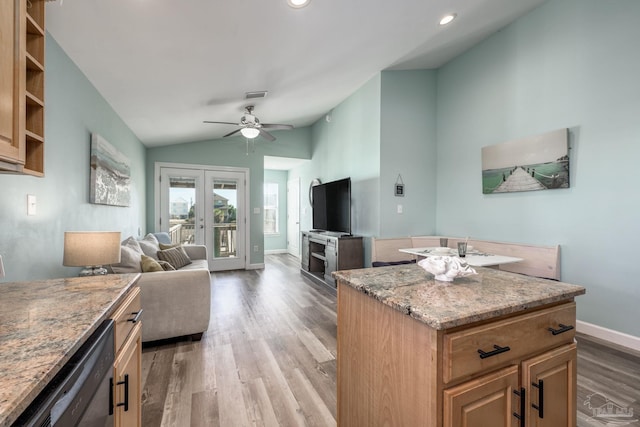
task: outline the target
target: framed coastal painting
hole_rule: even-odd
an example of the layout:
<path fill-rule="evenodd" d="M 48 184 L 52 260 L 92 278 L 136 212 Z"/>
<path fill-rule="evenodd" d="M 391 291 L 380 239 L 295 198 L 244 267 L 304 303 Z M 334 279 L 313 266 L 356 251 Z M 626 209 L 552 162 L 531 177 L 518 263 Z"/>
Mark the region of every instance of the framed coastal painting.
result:
<path fill-rule="evenodd" d="M 114 147 L 98 134 L 92 133 L 91 138 L 90 185 L 90 203 L 117 206 L 129 206 L 130 202 L 130 163 L 128 159 Z"/>
<path fill-rule="evenodd" d="M 569 159 L 568 130 L 566 128 L 542 134 L 490 146 L 482 147 L 482 185 L 484 194 L 530 191 L 569 188 Z"/>

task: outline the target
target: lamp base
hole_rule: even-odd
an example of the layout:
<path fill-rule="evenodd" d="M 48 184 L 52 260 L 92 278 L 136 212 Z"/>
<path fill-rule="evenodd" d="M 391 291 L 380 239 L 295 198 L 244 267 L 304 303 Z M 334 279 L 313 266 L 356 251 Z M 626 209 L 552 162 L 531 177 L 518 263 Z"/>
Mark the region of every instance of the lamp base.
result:
<path fill-rule="evenodd" d="M 94 267 L 87 267 L 82 270 L 79 274 L 80 277 L 91 276 L 101 275 L 105 275 L 108 273 L 107 269 L 101 266 L 96 266 Z"/>

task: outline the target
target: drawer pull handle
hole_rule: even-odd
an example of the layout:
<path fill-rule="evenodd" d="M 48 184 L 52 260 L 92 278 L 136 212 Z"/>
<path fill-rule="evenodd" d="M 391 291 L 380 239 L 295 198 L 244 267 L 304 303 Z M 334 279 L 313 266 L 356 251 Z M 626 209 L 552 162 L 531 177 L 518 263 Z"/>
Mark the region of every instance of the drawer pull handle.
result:
<path fill-rule="evenodd" d="M 128 322 L 137 323 L 140 319 L 141 316 L 143 312 L 143 309 L 141 309 L 137 312 L 130 313 L 136 316 L 132 318 L 127 320 Z"/>
<path fill-rule="evenodd" d="M 513 412 L 513 416 L 520 420 L 520 427 L 525 427 L 525 406 L 526 408 L 525 400 L 526 392 L 525 388 L 521 388 L 520 391 L 515 390 L 512 392 L 520 398 L 520 413 Z"/>
<path fill-rule="evenodd" d="M 538 414 L 539 418 L 543 419 L 544 417 L 544 384 L 543 380 L 539 380 L 537 384 L 532 382 L 532 386 L 538 389 L 538 405 L 533 404 L 533 402 L 531 406 L 535 409 L 538 410 Z"/>
<path fill-rule="evenodd" d="M 561 334 L 570 330 L 574 329 L 574 326 L 569 325 L 559 324 L 559 329 L 555 329 L 551 327 L 548 328 L 548 332 L 549 330 L 554 336 L 557 335 Z"/>
<path fill-rule="evenodd" d="M 495 350 L 488 352 L 486 352 L 480 349 L 477 350 L 480 355 L 480 358 L 483 359 L 500 354 L 505 352 L 510 351 L 510 347 L 506 346 L 505 347 L 501 347 L 497 345 L 493 346 Z"/>
<path fill-rule="evenodd" d="M 129 408 L 129 375 L 125 373 L 124 381 L 120 381 L 116 382 L 116 386 L 120 385 L 124 385 L 124 402 L 115 404 L 115 406 L 119 407 L 123 406 L 125 413 Z M 113 378 L 110 378 L 109 406 L 109 415 L 113 415 L 114 409 L 114 403 L 113 388 L 114 390 L 113 382 Z"/>

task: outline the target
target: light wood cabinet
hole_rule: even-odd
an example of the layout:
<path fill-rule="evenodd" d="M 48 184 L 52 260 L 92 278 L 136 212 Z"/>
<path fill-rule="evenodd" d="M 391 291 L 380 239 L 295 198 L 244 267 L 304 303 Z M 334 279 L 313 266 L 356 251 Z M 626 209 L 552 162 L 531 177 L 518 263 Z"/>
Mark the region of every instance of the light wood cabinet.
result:
<path fill-rule="evenodd" d="M 29 174 L 37 176 L 44 176 L 44 95 L 45 31 L 45 0 L 5 0 L 0 6 L 0 165 L 0 171 Z"/>
<path fill-rule="evenodd" d="M 112 410 L 114 414 L 114 427 L 136 427 L 141 426 L 141 353 L 142 346 L 141 337 L 142 326 L 141 319 L 142 311 L 140 307 L 140 289 L 136 287 L 132 289 L 126 299 L 116 311 L 112 317 L 115 322 L 115 342 L 116 356 L 114 364 L 112 386 Z"/>
<path fill-rule="evenodd" d="M 508 427 L 513 426 L 514 398 L 514 391 L 518 391 L 519 377 L 519 371 L 517 366 L 511 366 L 494 373 L 469 381 L 461 385 L 444 391 L 444 427 L 475 426 Z"/>
<path fill-rule="evenodd" d="M 502 427 L 518 426 L 537 427 L 576 427 L 576 382 L 575 303 L 571 301 L 536 308 L 478 323 L 442 330 L 435 329 L 361 292 L 338 282 L 338 358 L 338 425 L 417 425 L 431 427 Z"/>

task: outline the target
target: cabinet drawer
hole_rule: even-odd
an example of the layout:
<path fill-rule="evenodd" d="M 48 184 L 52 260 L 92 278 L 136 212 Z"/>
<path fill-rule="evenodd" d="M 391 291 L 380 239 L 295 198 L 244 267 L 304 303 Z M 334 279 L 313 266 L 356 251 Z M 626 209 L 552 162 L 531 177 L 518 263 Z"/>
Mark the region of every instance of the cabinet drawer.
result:
<path fill-rule="evenodd" d="M 513 360 L 530 355 L 567 343 L 573 342 L 575 334 L 575 326 L 576 314 L 575 302 L 565 304 L 521 315 L 495 322 L 447 334 L 444 337 L 443 368 L 443 379 L 444 383 L 509 364 Z"/>
<path fill-rule="evenodd" d="M 140 293 L 140 287 L 133 287 L 118 309 L 114 313 L 112 317 L 115 323 L 115 348 L 117 353 L 136 324 L 140 322 L 141 318 L 138 314 L 141 312 Z"/>

